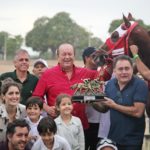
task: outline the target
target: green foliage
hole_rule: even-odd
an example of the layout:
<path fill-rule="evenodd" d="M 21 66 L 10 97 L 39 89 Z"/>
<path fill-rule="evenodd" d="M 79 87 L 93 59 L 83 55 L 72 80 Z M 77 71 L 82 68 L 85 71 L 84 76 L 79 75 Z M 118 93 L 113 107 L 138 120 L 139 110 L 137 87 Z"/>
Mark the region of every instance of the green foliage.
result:
<path fill-rule="evenodd" d="M 100 38 L 99 40 L 94 38 L 92 40 L 91 34 L 88 32 L 82 27 L 75 23 L 75 21 L 71 19 L 68 13 L 64 12 L 61 12 L 57 14 L 52 18 L 44 17 L 42 17 L 35 21 L 34 26 L 34 27 L 26 36 L 26 45 L 31 47 L 36 51 L 40 51 L 41 54 L 39 55 L 43 55 L 49 49 L 51 49 L 52 53 L 52 58 L 55 58 L 55 52 L 59 45 L 63 43 L 69 43 L 73 45 L 77 51 L 76 54 L 80 56 L 83 49 L 89 45 L 89 38 L 91 38 L 92 42 L 97 44 L 98 46 L 98 43 L 102 43 L 101 42 Z"/>
<path fill-rule="evenodd" d="M 14 55 L 14 52 L 18 49 L 19 49 L 23 41 L 23 39 L 20 35 L 14 36 L 13 36 L 10 34 L 6 32 L 2 31 L 1 33 L 0 31 L 0 51 L 4 52 L 5 49 L 7 49 L 7 55 Z"/>

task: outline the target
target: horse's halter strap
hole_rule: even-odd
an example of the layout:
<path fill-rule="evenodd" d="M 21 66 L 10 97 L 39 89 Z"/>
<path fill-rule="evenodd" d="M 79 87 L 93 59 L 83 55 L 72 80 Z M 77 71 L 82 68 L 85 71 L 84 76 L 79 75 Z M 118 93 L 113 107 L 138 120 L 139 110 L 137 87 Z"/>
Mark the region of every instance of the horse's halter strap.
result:
<path fill-rule="evenodd" d="M 131 21 L 130 24 L 131 22 L 131 26 L 125 30 L 122 29 L 122 26 L 125 24 L 121 24 L 116 30 L 118 32 L 119 36 L 119 40 L 116 42 L 112 42 L 111 38 L 109 38 L 106 40 L 106 44 L 109 50 L 108 49 L 108 54 L 111 54 L 113 58 L 114 57 L 115 57 L 119 55 L 124 54 L 128 55 L 128 40 L 132 31 L 138 24 L 139 23 Z"/>

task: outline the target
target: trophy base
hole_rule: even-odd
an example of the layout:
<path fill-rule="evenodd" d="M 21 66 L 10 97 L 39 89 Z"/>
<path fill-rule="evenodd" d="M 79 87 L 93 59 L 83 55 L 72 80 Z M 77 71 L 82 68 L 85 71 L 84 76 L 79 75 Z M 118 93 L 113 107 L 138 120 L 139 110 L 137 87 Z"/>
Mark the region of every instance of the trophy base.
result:
<path fill-rule="evenodd" d="M 85 103 L 89 102 L 89 103 L 93 102 L 104 101 L 104 99 L 105 95 L 104 94 L 102 95 L 73 95 L 72 97 L 72 101 L 75 102 Z"/>

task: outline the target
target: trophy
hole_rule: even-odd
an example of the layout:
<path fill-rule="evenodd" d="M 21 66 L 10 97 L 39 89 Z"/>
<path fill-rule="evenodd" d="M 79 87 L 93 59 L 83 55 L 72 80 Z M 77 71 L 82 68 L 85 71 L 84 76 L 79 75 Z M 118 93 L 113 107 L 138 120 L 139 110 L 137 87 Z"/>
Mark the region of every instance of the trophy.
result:
<path fill-rule="evenodd" d="M 96 102 L 102 100 L 104 100 L 105 92 L 104 94 L 103 89 L 105 82 L 103 81 L 101 81 L 97 78 L 92 80 L 90 79 L 85 79 L 84 78 L 83 83 L 77 83 L 71 86 L 71 89 L 75 90 L 74 95 L 72 97 L 73 102 L 87 103 Z"/>

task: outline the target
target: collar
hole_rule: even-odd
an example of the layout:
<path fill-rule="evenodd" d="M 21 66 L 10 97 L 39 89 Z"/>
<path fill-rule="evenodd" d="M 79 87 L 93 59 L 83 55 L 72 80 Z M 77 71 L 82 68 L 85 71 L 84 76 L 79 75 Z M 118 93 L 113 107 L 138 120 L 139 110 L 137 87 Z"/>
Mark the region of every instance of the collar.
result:
<path fill-rule="evenodd" d="M 18 77 L 17 78 L 16 70 L 14 70 L 13 75 L 14 80 L 16 80 L 20 81 Z M 27 71 L 27 77 L 25 81 L 24 82 L 28 80 L 30 73 L 31 72 Z"/>
<path fill-rule="evenodd" d="M 64 123 L 60 115 L 57 117 L 57 124 L 62 125 L 60 124 L 64 124 Z M 76 124 L 76 123 L 73 118 L 73 115 L 70 120 L 69 124 Z"/>
<path fill-rule="evenodd" d="M 130 81 L 129 81 L 121 91 L 125 90 L 126 88 L 134 82 L 135 78 L 133 75 Z M 114 82 L 116 87 L 117 87 L 118 90 L 120 90 L 119 86 L 118 81 L 115 77 L 114 80 Z"/>
<path fill-rule="evenodd" d="M 0 114 L 1 112 L 1 117 L 4 118 L 9 119 L 8 113 L 7 113 L 6 109 L 5 104 L 1 104 L 1 110 Z M 16 115 L 15 118 L 18 119 L 20 118 L 20 115 L 22 112 L 19 106 L 22 104 L 18 104 L 17 109 Z"/>
<path fill-rule="evenodd" d="M 26 120 L 28 123 L 28 124 L 32 126 L 33 125 L 38 125 L 40 121 L 40 120 L 44 117 L 40 116 L 39 120 L 35 123 L 32 122 L 28 116 L 27 115 Z"/>

